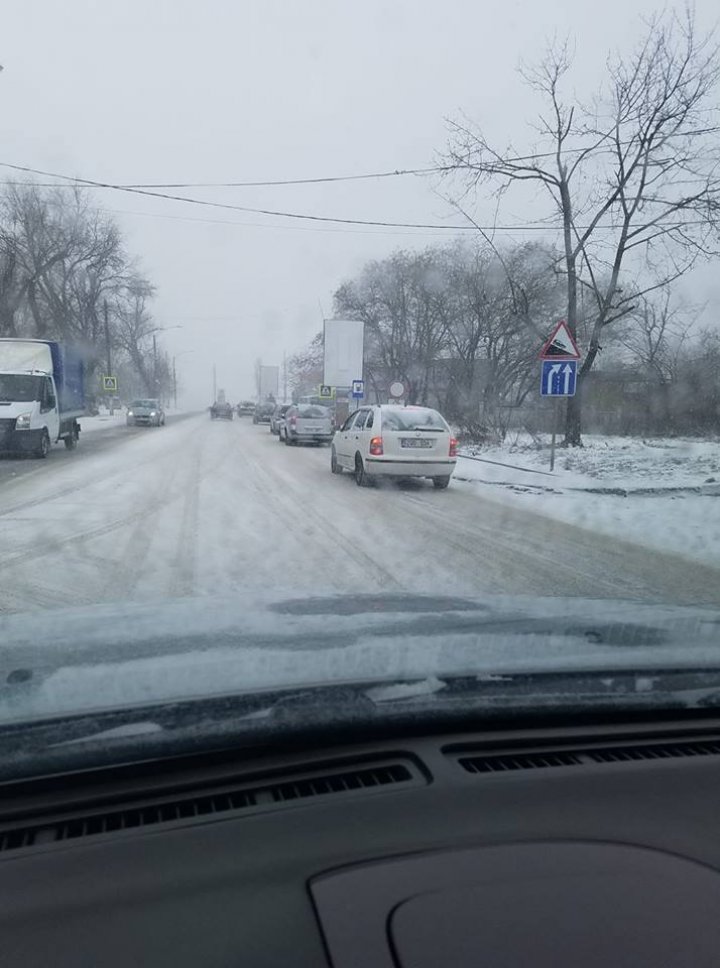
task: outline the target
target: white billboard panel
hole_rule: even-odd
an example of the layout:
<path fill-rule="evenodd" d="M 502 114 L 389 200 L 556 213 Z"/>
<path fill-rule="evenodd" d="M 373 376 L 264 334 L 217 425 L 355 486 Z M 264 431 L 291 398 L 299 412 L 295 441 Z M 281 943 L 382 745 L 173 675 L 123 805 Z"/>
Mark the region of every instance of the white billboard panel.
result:
<path fill-rule="evenodd" d="M 279 376 L 280 370 L 279 366 L 260 365 L 259 370 L 259 385 L 258 389 L 260 401 L 265 401 L 270 396 L 277 398 L 279 390 Z"/>
<path fill-rule="evenodd" d="M 324 322 L 324 384 L 328 386 L 350 388 L 355 380 L 363 380 L 363 358 L 364 326 L 363 321 L 331 319 Z"/>

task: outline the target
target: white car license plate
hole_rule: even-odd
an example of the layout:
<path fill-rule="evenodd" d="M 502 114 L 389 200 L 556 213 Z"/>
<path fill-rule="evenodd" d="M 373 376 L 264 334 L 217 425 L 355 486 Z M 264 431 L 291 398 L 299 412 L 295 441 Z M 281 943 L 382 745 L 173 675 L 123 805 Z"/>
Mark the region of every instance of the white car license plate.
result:
<path fill-rule="evenodd" d="M 412 438 L 401 438 L 401 447 L 406 448 L 426 449 L 433 446 L 433 441 L 425 438 L 418 439 Z"/>

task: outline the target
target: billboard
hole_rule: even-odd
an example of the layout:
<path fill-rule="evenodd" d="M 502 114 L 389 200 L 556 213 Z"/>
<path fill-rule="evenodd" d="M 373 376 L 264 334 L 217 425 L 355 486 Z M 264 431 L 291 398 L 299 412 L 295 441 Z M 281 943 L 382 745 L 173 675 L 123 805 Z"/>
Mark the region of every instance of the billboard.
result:
<path fill-rule="evenodd" d="M 280 366 L 260 365 L 258 368 L 258 400 L 265 401 L 270 395 L 277 400 L 279 389 L 279 382 Z"/>
<path fill-rule="evenodd" d="M 354 381 L 363 379 L 363 359 L 364 325 L 362 321 L 352 320 L 329 319 L 324 321 L 324 371 L 323 384 L 333 387 L 351 387 Z"/>

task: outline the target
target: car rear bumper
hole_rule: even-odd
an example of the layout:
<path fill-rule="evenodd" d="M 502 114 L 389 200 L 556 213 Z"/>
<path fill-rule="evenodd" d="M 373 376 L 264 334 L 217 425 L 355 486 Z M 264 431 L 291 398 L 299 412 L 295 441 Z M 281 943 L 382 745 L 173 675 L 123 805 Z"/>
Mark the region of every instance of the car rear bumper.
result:
<path fill-rule="evenodd" d="M 368 457 L 365 461 L 365 469 L 367 474 L 371 476 L 420 477 L 449 477 L 453 472 L 456 465 L 456 459 L 449 459 L 430 461 L 411 461 L 404 459 L 397 459 L 377 457 Z"/>
<path fill-rule="evenodd" d="M 330 443 L 333 439 L 333 434 L 313 434 L 299 433 L 292 431 L 285 431 L 290 440 L 300 443 Z"/>

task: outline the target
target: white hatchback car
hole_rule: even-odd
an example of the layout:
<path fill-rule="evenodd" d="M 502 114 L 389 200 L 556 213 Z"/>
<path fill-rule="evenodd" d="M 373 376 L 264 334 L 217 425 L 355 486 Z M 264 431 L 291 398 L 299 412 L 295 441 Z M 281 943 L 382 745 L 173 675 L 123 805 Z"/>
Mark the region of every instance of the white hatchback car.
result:
<path fill-rule="evenodd" d="M 364 407 L 351 414 L 334 436 L 331 455 L 331 471 L 338 474 L 345 470 L 353 471 L 358 486 L 362 486 L 381 476 L 401 478 L 422 477 L 430 478 L 436 488 L 446 488 L 457 462 L 457 442 L 444 418 L 434 409 L 416 406 L 381 405 Z"/>

